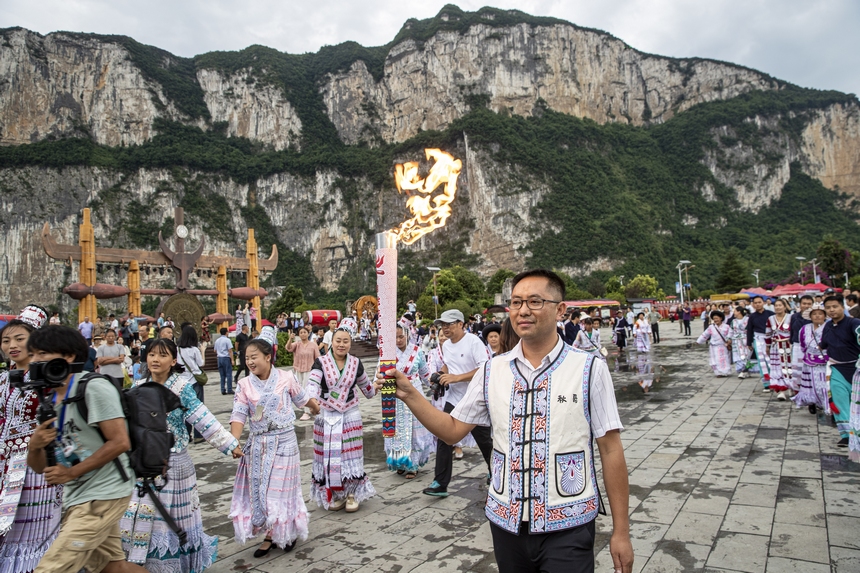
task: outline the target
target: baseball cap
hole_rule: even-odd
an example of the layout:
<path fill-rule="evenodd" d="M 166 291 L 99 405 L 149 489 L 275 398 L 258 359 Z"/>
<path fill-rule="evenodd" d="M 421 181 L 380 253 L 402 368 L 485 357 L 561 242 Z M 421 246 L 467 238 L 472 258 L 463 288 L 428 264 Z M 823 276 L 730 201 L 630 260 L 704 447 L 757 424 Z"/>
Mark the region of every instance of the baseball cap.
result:
<path fill-rule="evenodd" d="M 447 324 L 459 322 L 465 322 L 464 315 L 460 310 L 454 309 L 449 309 L 451 310 L 444 311 L 435 322 L 438 323 L 445 323 Z"/>

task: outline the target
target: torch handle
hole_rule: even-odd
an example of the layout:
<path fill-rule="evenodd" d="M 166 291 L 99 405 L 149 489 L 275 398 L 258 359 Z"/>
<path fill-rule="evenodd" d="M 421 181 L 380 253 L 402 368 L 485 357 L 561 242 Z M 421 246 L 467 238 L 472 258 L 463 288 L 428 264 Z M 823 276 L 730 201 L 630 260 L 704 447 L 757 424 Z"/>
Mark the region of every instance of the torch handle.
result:
<path fill-rule="evenodd" d="M 396 401 L 395 397 L 396 385 L 395 380 L 387 375 L 388 372 L 393 370 L 396 365 L 396 361 L 380 360 L 379 370 L 385 377 L 382 387 L 380 390 L 382 413 L 382 429 L 384 437 L 394 437 L 396 434 Z"/>

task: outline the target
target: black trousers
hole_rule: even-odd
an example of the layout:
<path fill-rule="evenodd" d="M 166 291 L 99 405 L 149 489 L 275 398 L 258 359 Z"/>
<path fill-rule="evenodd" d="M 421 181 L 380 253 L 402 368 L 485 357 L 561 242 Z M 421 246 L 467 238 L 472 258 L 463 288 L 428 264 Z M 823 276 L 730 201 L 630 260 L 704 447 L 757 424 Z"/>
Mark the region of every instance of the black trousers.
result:
<path fill-rule="evenodd" d="M 439 439 L 437 445 L 434 480 L 442 487 L 447 488 L 452 478 L 453 466 L 453 451 L 454 447 L 447 444 L 443 440 Z M 476 426 L 471 433 L 475 440 L 484 458 L 489 471 L 492 451 L 492 440 L 490 427 Z M 454 406 L 446 402 L 444 412 L 449 413 L 453 411 Z"/>
<path fill-rule="evenodd" d="M 250 376 L 250 372 L 247 366 L 245 359 L 245 355 L 244 350 L 239 353 L 239 365 L 234 378 L 234 385 L 239 379 L 242 371 L 245 370 L 246 376 Z"/>
<path fill-rule="evenodd" d="M 201 403 L 204 402 L 204 391 L 203 387 L 195 381 L 193 384 L 193 388 L 197 397 Z M 202 435 L 190 424 L 186 422 L 186 426 L 192 439 L 202 438 Z"/>
<path fill-rule="evenodd" d="M 687 336 L 691 336 L 690 321 L 691 320 L 687 319 L 683 321 L 684 329 L 684 334 Z"/>
<path fill-rule="evenodd" d="M 570 529 L 555 532 L 539 534 L 529 534 L 527 523 L 523 523 L 518 535 L 505 531 L 492 523 L 490 524 L 493 540 L 495 556 L 500 573 L 594 573 L 595 569 L 594 552 L 595 520 L 587 524 Z"/>
<path fill-rule="evenodd" d="M 653 323 L 651 324 L 652 334 L 652 338 L 653 342 L 658 343 L 660 342 L 659 323 Z"/>

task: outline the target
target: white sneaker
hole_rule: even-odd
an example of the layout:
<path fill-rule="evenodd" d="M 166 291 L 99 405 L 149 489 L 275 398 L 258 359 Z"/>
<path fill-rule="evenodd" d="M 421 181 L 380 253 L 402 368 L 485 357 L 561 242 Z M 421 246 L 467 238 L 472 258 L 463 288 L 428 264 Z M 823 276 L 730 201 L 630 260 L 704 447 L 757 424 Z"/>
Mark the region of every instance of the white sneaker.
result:
<path fill-rule="evenodd" d="M 359 508 L 359 503 L 355 500 L 354 495 L 350 494 L 346 499 L 345 511 L 348 513 L 356 512 Z"/>
<path fill-rule="evenodd" d="M 746 378 L 746 373 L 744 372 L 740 372 L 738 375 L 739 380 L 740 379 L 742 379 Z"/>
<path fill-rule="evenodd" d="M 346 498 L 331 502 L 329 506 L 329 511 L 338 511 L 342 509 L 346 506 L 347 502 Z"/>
<path fill-rule="evenodd" d="M 781 401 L 785 401 L 786 400 L 786 396 L 784 391 L 782 391 L 777 394 L 777 399 Z"/>
<path fill-rule="evenodd" d="M 769 393 L 772 391 L 768 388 L 763 388 L 762 392 L 765 393 Z"/>

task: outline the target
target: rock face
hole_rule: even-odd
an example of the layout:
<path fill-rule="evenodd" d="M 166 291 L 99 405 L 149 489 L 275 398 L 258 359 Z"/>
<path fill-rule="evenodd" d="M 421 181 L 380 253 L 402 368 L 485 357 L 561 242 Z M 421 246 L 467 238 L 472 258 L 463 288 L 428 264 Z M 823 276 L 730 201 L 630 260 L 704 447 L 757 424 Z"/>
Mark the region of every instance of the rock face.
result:
<path fill-rule="evenodd" d="M 199 69 L 197 77 L 204 92 L 205 101 L 214 122 L 228 122 L 227 135 L 242 137 L 272 145 L 275 149 L 280 150 L 294 144 L 298 147 L 302 124 L 292 107 L 280 90 L 272 86 L 255 86 L 246 74 L 225 77 L 216 70 Z"/>
<path fill-rule="evenodd" d="M 377 84 L 362 61 L 355 62 L 347 72 L 330 76 L 322 89 L 328 112 L 343 140 L 352 144 L 377 133 L 384 141 L 403 141 L 423 130 L 442 129 L 469 110 L 469 97 L 486 96 L 493 111 L 530 116 L 541 98 L 553 110 L 603 123 L 620 122 L 635 124 L 664 121 L 697 103 L 728 99 L 751 90 L 776 89 L 777 83 L 763 74 L 741 67 L 709 60 L 676 60 L 642 53 L 605 34 L 562 24 L 538 27 L 522 24 L 507 29 L 475 24 L 465 33 L 439 32 L 421 46 L 412 39 L 393 46 L 385 61 L 384 76 Z"/>
<path fill-rule="evenodd" d="M 152 136 L 152 121 L 157 117 L 181 118 L 172 105 L 164 96 L 160 85 L 146 80 L 139 69 L 129 61 L 127 51 L 119 45 L 84 37 L 56 33 L 44 36 L 21 29 L 4 31 L 0 48 L 0 145 L 32 143 L 50 137 L 88 134 L 98 143 L 111 146 L 141 144 Z"/>
<path fill-rule="evenodd" d="M 608 35 L 562 23 L 494 26 L 484 21 L 458 31 L 439 30 L 422 41 L 407 38 L 391 46 L 380 70 L 357 60 L 337 72 L 320 75 L 297 96 L 288 78 L 258 81 L 271 70 L 255 69 L 252 61 L 227 72 L 147 47 L 143 56 L 125 39 L 58 33 L 43 36 L 20 28 L 0 30 L 0 145 L 23 145 L 54 138 L 87 137 L 104 146 L 142 145 L 152 138 L 159 118 L 210 129 L 226 124 L 226 135 L 247 138 L 276 150 L 300 147 L 314 129 L 328 129 L 348 145 L 400 143 L 426 130 L 442 130 L 480 104 L 504 115 L 533 116 L 547 108 L 602 124 L 615 122 L 641 126 L 665 122 L 698 103 L 729 99 L 754 90 L 781 90 L 785 84 L 756 71 L 726 63 L 697 59 L 678 60 L 645 54 Z M 327 167 L 305 177 L 284 172 L 239 182 L 217 173 L 204 173 L 181 167 L 123 172 L 91 167 L 0 167 L 0 310 L 14 310 L 31 301 L 73 305 L 59 290 L 77 279 L 75 268 L 47 259 L 38 236 L 44 221 L 50 222 L 59 241 L 75 244 L 80 209 L 91 205 L 99 245 L 132 246 L 124 224 L 128 219 L 158 229 L 194 184 L 204 199 L 228 205 L 217 236 L 207 235 L 208 251 L 243 255 L 247 208 L 262 205 L 280 242 L 308 259 L 322 287 L 333 290 L 349 273 L 368 273 L 376 230 L 393 227 L 407 216 L 402 198 L 393 189 Z M 802 130 L 785 130 L 783 123 L 796 118 L 777 115 L 746 118 L 756 141 L 739 136 L 737 127 L 713 127 L 702 161 L 714 176 L 694 193 L 710 203 L 735 197 L 733 207 L 755 212 L 779 199 L 794 161 L 826 186 L 860 197 L 860 107 L 855 101 L 806 110 Z M 476 270 L 486 275 L 501 267 L 519 270 L 525 265 L 536 229 L 535 209 L 552 188 L 551 173 L 539 179 L 520 166 L 499 162 L 492 144 L 472 142 L 465 132 L 452 150 L 464 165 L 455 212 L 447 228 L 403 249 L 432 260 L 444 246 L 458 241 L 477 261 Z M 182 64 L 196 112 L 165 95 L 178 93 L 167 72 Z M 573 275 L 617 268 L 624 260 L 600 257 L 566 270 Z M 204 221 L 184 206 L 192 240 L 204 233 Z M 144 286 L 160 287 L 166 276 L 142 276 Z M 679 215 L 682 226 L 704 225 L 696 215 Z M 655 227 L 654 234 L 670 237 L 673 231 Z M 106 282 L 123 282 L 123 270 Z M 129 202 L 142 208 L 130 213 Z M 199 286 L 212 287 L 205 276 Z"/>

